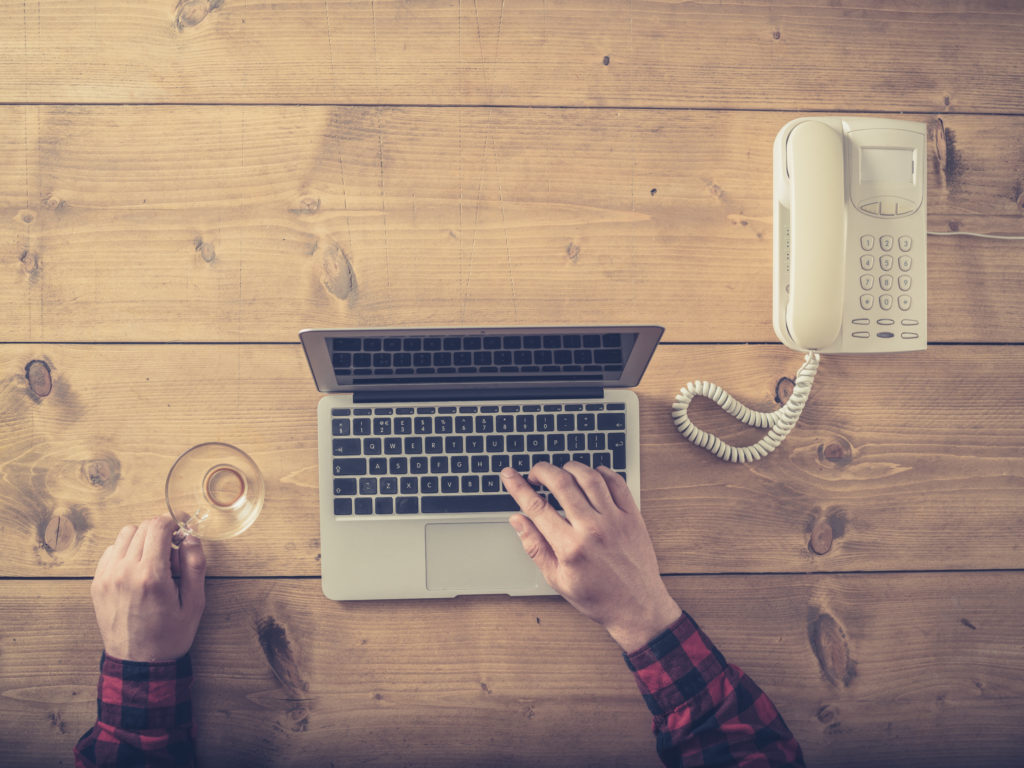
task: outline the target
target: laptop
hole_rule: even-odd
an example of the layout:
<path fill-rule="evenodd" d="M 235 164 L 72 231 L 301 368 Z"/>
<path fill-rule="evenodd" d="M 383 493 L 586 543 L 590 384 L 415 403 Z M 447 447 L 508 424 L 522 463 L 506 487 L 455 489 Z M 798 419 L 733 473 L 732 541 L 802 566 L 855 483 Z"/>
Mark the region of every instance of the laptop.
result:
<path fill-rule="evenodd" d="M 638 502 L 640 495 L 638 398 L 629 388 L 637 386 L 664 330 L 657 326 L 583 326 L 401 329 L 303 330 L 300 338 L 318 389 L 327 394 L 318 404 L 318 435 L 322 589 L 332 600 L 355 600 L 452 597 L 465 594 L 554 595 L 507 520 L 518 508 L 497 475 L 507 465 L 525 474 L 539 460 L 561 465 L 573 460 L 592 466 L 605 465 L 620 473 Z M 540 489 L 557 509 L 557 500 Z"/>

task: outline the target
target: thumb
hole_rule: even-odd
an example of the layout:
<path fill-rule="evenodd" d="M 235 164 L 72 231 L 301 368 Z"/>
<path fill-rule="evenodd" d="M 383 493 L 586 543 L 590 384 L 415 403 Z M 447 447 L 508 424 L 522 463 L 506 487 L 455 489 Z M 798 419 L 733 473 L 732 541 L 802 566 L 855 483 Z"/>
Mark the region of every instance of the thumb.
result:
<path fill-rule="evenodd" d="M 509 522 L 520 538 L 525 552 L 533 561 L 537 565 L 545 579 L 552 587 L 557 589 L 553 582 L 557 565 L 557 559 L 551 547 L 532 521 L 524 515 L 516 514 L 509 518 Z"/>
<path fill-rule="evenodd" d="M 182 544 L 179 551 L 180 563 L 180 583 L 182 606 L 188 609 L 196 609 L 200 614 L 205 606 L 205 584 L 206 560 L 200 540 L 194 536 L 188 536 Z"/>

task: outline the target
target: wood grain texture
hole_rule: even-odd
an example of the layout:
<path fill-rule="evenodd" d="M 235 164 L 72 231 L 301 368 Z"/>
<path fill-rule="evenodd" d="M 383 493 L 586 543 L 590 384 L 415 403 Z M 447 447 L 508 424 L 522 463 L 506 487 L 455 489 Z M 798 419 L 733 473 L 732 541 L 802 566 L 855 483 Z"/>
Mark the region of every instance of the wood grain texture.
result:
<path fill-rule="evenodd" d="M 893 5 L 885 0 L 863 0 L 851 8 L 825 0 L 807 0 L 781 5 L 765 0 L 728 4 L 677 2 L 521 2 L 517 0 L 477 0 L 471 3 L 337 0 L 260 3 L 225 0 L 150 0 L 131 5 L 103 0 L 84 6 L 71 0 L 48 0 L 32 4 L 5 2 L 0 7 L 0 101 L 9 102 L 287 103 L 632 106 L 769 109 L 1020 112 L 1022 102 L 1016 75 L 1024 65 L 1024 22 L 1015 3 L 996 0 Z"/>
<path fill-rule="evenodd" d="M 665 324 L 669 341 L 776 341 L 771 325 L 771 144 L 791 113 L 548 110 L 125 106 L 121 107 L 2 107 L 0 115 L 0 304 L 7 309 L 0 339 L 10 341 L 294 341 L 301 327 L 361 327 L 632 322 Z M 1024 234 L 1024 118 L 917 115 L 929 124 L 929 228 Z M 1016 242 L 929 238 L 929 341 L 1021 342 L 1024 269 Z"/>
<path fill-rule="evenodd" d="M 200 757 L 205 765 L 304 766 L 338 763 L 432 766 L 527 765 L 652 765 L 655 761 L 648 716 L 614 642 L 560 599 L 460 598 L 454 601 L 339 604 L 324 599 L 315 580 L 217 580 L 207 581 L 208 604 L 193 653 Z M 887 764 L 981 768 L 1012 765 L 1024 744 L 1019 725 L 1024 675 L 1020 573 L 892 574 L 671 577 L 672 594 L 690 611 L 731 662 L 740 666 L 768 692 L 803 746 L 809 765 L 854 767 Z M 85 581 L 0 581 L 0 607 L 24 620 L 0 625 L 0 745 L 8 765 L 67 764 L 75 740 L 92 724 L 99 643 Z"/>
<path fill-rule="evenodd" d="M 643 509 L 665 573 L 979 569 L 1024 567 L 1015 532 L 1024 524 L 1020 500 L 1024 486 L 1024 354 L 1016 347 L 933 347 L 922 354 L 826 357 L 799 426 L 773 456 L 753 465 L 729 466 L 687 443 L 676 432 L 669 413 L 677 389 L 691 379 L 715 380 L 752 407 L 771 410 L 779 380 L 794 375 L 801 357 L 778 346 L 699 346 L 662 344 L 638 390 L 641 402 Z M 252 456 L 267 478 L 267 502 L 261 518 L 238 540 L 209 543 L 211 574 L 257 576 L 320 575 L 315 410 L 317 398 L 301 349 L 295 345 L 5 345 L 0 348 L 0 422 L 5 446 L 0 458 L 0 515 L 6 530 L 0 541 L 0 576 L 91 576 L 98 558 L 122 526 L 164 512 L 163 481 L 176 456 L 194 444 L 214 440 L 236 444 Z M 699 400 L 692 409 L 694 421 L 739 444 L 749 444 L 758 436 Z M 35 360 L 49 372 L 51 393 L 40 398 L 25 372 Z"/>

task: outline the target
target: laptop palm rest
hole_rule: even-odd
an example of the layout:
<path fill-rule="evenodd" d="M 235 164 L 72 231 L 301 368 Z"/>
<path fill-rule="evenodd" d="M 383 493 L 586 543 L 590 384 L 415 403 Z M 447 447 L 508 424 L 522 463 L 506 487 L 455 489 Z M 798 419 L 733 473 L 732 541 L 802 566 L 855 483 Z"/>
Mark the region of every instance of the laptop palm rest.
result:
<path fill-rule="evenodd" d="M 538 569 L 526 554 L 516 533 L 507 522 L 473 522 L 469 523 L 434 523 L 425 525 L 426 568 L 426 585 L 428 590 L 470 594 L 491 593 L 515 594 L 535 589 L 545 583 Z"/>

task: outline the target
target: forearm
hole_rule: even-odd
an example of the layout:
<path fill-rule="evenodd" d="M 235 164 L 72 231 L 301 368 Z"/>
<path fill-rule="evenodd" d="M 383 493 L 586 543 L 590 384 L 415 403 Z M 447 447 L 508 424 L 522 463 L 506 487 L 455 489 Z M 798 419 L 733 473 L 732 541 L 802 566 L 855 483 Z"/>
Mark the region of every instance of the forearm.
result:
<path fill-rule="evenodd" d="M 195 738 L 191 707 L 191 691 L 192 673 L 190 656 L 186 655 L 176 661 L 153 663 L 122 661 L 104 655 L 101 661 L 101 673 L 98 686 L 98 717 L 95 726 L 82 737 L 75 748 L 76 767 L 85 768 L 96 766 L 193 766 L 195 762 Z"/>
<path fill-rule="evenodd" d="M 658 752 L 665 766 L 712 765 L 803 766 L 800 747 L 772 702 L 753 680 L 727 661 L 688 615 L 683 613 L 679 620 L 644 648 L 625 657 L 636 678 L 642 695 L 653 715 Z"/>

